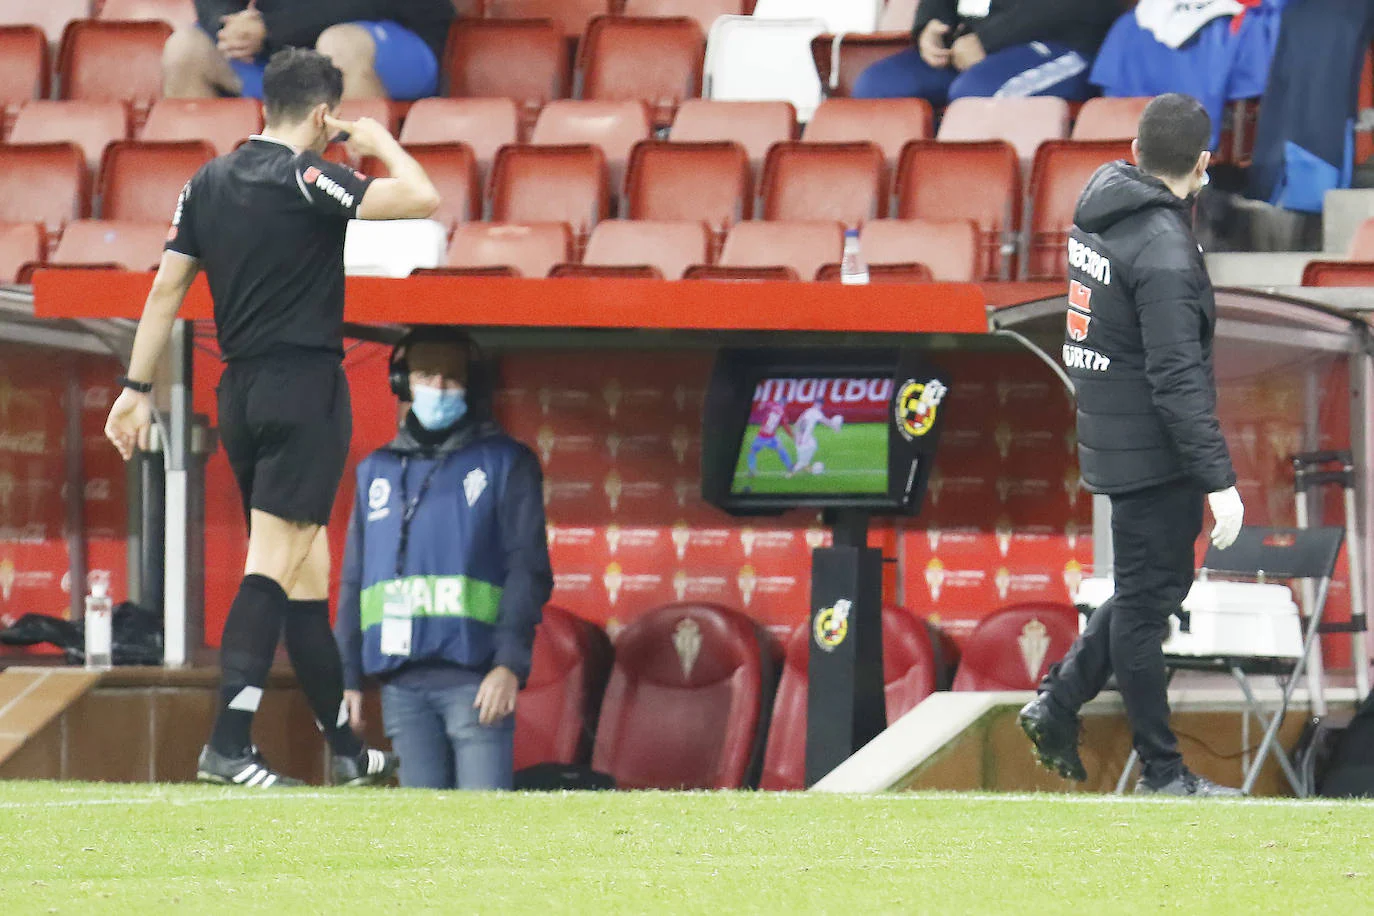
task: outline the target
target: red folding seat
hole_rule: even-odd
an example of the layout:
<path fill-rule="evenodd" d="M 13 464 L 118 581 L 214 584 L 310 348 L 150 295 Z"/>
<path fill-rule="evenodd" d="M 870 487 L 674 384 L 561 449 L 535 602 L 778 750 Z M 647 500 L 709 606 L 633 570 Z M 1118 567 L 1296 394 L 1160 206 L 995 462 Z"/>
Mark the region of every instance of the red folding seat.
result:
<path fill-rule="evenodd" d="M 54 239 L 68 221 L 86 216 L 90 208 L 90 181 L 82 153 L 74 144 L 55 143 L 20 146 L 0 146 L 0 222 L 43 223 Z"/>
<path fill-rule="evenodd" d="M 1309 287 L 1374 287 L 1374 261 L 1312 261 L 1305 266 L 1302 278 L 1302 285 Z"/>
<path fill-rule="evenodd" d="M 609 215 L 609 196 L 605 158 L 600 148 L 590 145 L 570 146 L 507 146 L 498 153 L 493 169 L 491 184 L 491 219 L 498 222 L 562 222 L 572 226 L 580 248 L 595 225 Z"/>
<path fill-rule="evenodd" d="M 689 266 L 706 263 L 709 257 L 710 235 L 704 223 L 653 221 L 607 220 L 598 224 L 592 233 L 583 257 L 583 265 L 589 267 L 616 267 L 649 266 L 656 268 L 664 279 L 678 280 Z"/>
<path fill-rule="evenodd" d="M 737 789 L 747 787 L 760 757 L 774 671 L 773 657 L 758 626 L 743 614 L 717 607 L 679 603 L 650 611 L 626 626 L 617 636 L 615 661 L 602 705 L 592 759 L 593 769 L 613 775 L 619 788 L 630 789 Z"/>
<path fill-rule="evenodd" d="M 705 221 L 714 233 L 722 237 L 729 227 L 752 216 L 753 188 L 748 158 L 742 146 L 729 142 L 709 142 L 701 143 L 646 141 L 637 145 L 632 152 L 627 177 L 628 217 L 633 220 L 685 221 Z"/>
<path fill-rule="evenodd" d="M 786 101 L 716 101 L 692 98 L 681 105 L 671 127 L 669 139 L 675 142 L 731 141 L 741 144 L 754 165 L 759 166 L 774 143 L 794 139 L 796 116 L 795 108 Z"/>
<path fill-rule="evenodd" d="M 866 222 L 860 232 L 861 252 L 871 269 L 887 264 L 917 263 L 928 267 L 933 279 L 946 282 L 973 282 L 977 281 L 978 233 L 976 225 L 970 220 L 889 219 Z"/>
<path fill-rule="evenodd" d="M 91 0 L 4 0 L 0 5 L 0 25 L 23 25 L 36 27 L 43 32 L 48 42 L 55 46 L 60 40 L 66 27 L 71 21 L 86 18 L 91 14 Z"/>
<path fill-rule="evenodd" d="M 162 99 L 153 104 L 140 136 L 140 140 L 163 142 L 201 140 L 210 143 L 218 155 L 225 155 L 250 136 L 258 134 L 263 128 L 261 103 L 253 99 L 239 98 L 218 99 Z"/>
<path fill-rule="evenodd" d="M 445 261 L 449 267 L 466 268 L 509 267 L 519 275 L 528 278 L 544 278 L 554 265 L 569 261 L 573 254 L 572 235 L 565 223 L 508 224 L 492 223 L 469 223 L 459 225 L 454 231 Z"/>
<path fill-rule="evenodd" d="M 642 102 L 634 101 L 611 102 L 562 100 L 549 103 L 539 114 L 531 136 L 532 144 L 551 146 L 590 144 L 601 149 L 605 156 L 611 191 L 618 195 L 623 190 L 626 165 L 634 145 L 650 135 L 651 129 L 647 108 Z"/>
<path fill-rule="evenodd" d="M 45 259 L 47 247 L 45 230 L 41 223 L 31 222 L 14 223 L 0 222 L 0 285 L 15 283 L 22 268 L 31 264 L 41 264 Z"/>
<path fill-rule="evenodd" d="M 843 246 L 843 225 L 837 221 L 749 221 L 736 224 L 727 236 L 718 261 L 720 267 L 770 267 L 781 266 L 791 268 L 802 279 L 812 279 L 823 265 L 839 261 Z"/>
<path fill-rule="evenodd" d="M 589 762 L 599 708 L 613 657 L 611 643 L 602 629 L 561 609 L 549 606 L 543 610 L 543 618 L 536 631 L 529 678 L 519 697 L 515 715 L 514 767 L 518 770 L 541 763 L 582 764 Z"/>
<path fill-rule="evenodd" d="M 929 139 L 933 132 L 933 110 L 925 99 L 865 99 L 831 98 L 822 102 L 805 128 L 802 139 L 807 142 L 872 142 L 880 147 L 888 163 L 894 168 L 906 143 L 915 140 Z"/>
<path fill-rule="evenodd" d="M 785 661 L 773 709 L 760 787 L 766 790 L 799 790 L 805 787 L 805 741 L 808 722 L 807 708 L 809 680 L 810 626 L 804 623 L 794 631 L 787 643 Z M 886 719 L 890 725 L 934 692 L 945 679 L 941 649 L 925 623 L 904 609 L 888 607 L 882 611 Z"/>
<path fill-rule="evenodd" d="M 1023 275 L 1030 279 L 1062 279 L 1068 274 L 1065 247 L 1078 199 L 1090 178 L 1104 163 L 1132 157 L 1130 140 L 1068 141 L 1044 142 L 1036 155 L 1031 174 L 1029 196 L 1029 235 L 1027 255 L 1023 262 Z"/>
<path fill-rule="evenodd" d="M 595 17 L 613 12 L 613 0 L 485 0 L 485 16 L 494 19 L 549 19 L 559 24 L 563 34 L 571 38 L 577 38 L 584 34 L 590 20 Z"/>
<path fill-rule="evenodd" d="M 410 144 L 404 145 L 407 151 L 424 169 L 441 196 L 440 206 L 430 218 L 442 223 L 450 233 L 457 224 L 482 219 L 482 186 L 477 160 L 471 148 L 464 143 L 456 143 Z M 362 171 L 372 177 L 386 177 L 390 174 L 379 160 L 369 158 L 362 163 Z"/>
<path fill-rule="evenodd" d="M 1352 260 L 1374 260 L 1374 219 L 1366 219 L 1358 226 L 1350 242 L 1347 253 L 1347 257 Z"/>
<path fill-rule="evenodd" d="M 801 278 L 796 269 L 785 266 L 728 266 L 699 264 L 688 267 L 683 276 L 683 280 L 699 280 L 732 282 L 747 281 L 771 281 L 798 282 Z"/>
<path fill-rule="evenodd" d="M 104 20 L 138 21 L 143 20 L 160 20 L 175 28 L 194 24 L 197 18 L 193 0 L 104 0 L 99 6 L 98 18 Z"/>
<path fill-rule="evenodd" d="M 1136 137 L 1138 122 L 1145 108 L 1152 99 L 1148 97 L 1101 97 L 1088 100 L 1080 110 L 1069 137 L 1075 140 L 1132 140 Z"/>
<path fill-rule="evenodd" d="M 109 220 L 144 221 L 162 225 L 165 231 L 173 215 L 179 195 L 187 181 L 207 162 L 214 158 L 214 148 L 202 141 L 163 143 L 126 142 L 117 142 L 108 148 L 102 162 L 98 188 L 101 202 L 101 218 Z"/>
<path fill-rule="evenodd" d="M 602 16 L 591 22 L 581 48 L 582 98 L 592 100 L 619 101 L 641 101 L 652 107 L 652 121 L 658 126 L 669 126 L 677 107 L 686 99 L 701 95 L 705 39 L 698 22 L 689 18 L 643 18 Z"/>
<path fill-rule="evenodd" d="M 1066 138 L 1069 132 L 1069 105 L 1062 99 L 1045 96 L 1027 97 L 981 98 L 964 97 L 955 100 L 945 110 L 937 136 L 942 141 L 964 142 L 969 141 L 1002 140 L 1013 145 L 1024 164 L 1030 164 L 1041 142 Z"/>
<path fill-rule="evenodd" d="M 351 121 L 364 117 L 370 118 L 387 127 L 388 131 L 395 135 L 399 125 L 396 109 L 385 99 L 346 99 L 341 101 L 337 109 L 337 116 L 340 120 Z"/>
<path fill-rule="evenodd" d="M 20 107 L 33 99 L 46 97 L 48 90 L 48 46 L 42 31 L 33 26 L 0 26 L 0 140 L 6 135 Z"/>
<path fill-rule="evenodd" d="M 806 143 L 790 141 L 774 145 L 766 160 L 761 191 L 763 220 L 807 220 L 834 219 L 854 228 L 869 220 L 886 216 L 885 165 L 882 151 L 873 143 Z"/>
<path fill-rule="evenodd" d="M 71 24 L 64 34 L 58 58 L 61 98 L 97 101 L 123 101 L 132 104 L 136 112 L 145 111 L 162 93 L 162 48 L 173 29 L 163 21 L 130 22 L 82 20 Z"/>
<path fill-rule="evenodd" d="M 49 259 L 50 265 L 73 266 L 115 266 L 126 270 L 143 271 L 156 269 L 161 259 L 167 235 L 167 227 L 165 223 L 92 220 L 78 220 L 69 224 Z"/>
<path fill-rule="evenodd" d="M 25 105 L 17 116 L 8 141 L 12 144 L 52 143 L 73 143 L 83 151 L 89 170 L 94 174 L 108 145 L 130 137 L 129 113 L 122 102 L 74 102 L 34 101 Z"/>
<path fill-rule="evenodd" d="M 471 148 L 483 173 L 488 172 L 497 152 L 502 146 L 517 142 L 519 134 L 519 115 L 515 102 L 506 98 L 426 98 L 414 102 L 397 138 L 405 145 L 463 143 Z"/>
<path fill-rule="evenodd" d="M 831 98 L 849 98 L 860 74 L 871 65 L 911 47 L 910 22 L 904 29 L 868 34 L 856 33 L 836 34 L 824 33 L 815 37 L 811 45 L 812 55 L 817 71 Z"/>
<path fill-rule="evenodd" d="M 721 15 L 743 15 L 752 4 L 746 0 L 625 0 L 623 12 L 625 16 L 648 17 L 689 17 L 695 19 L 704 33 L 708 33 L 715 20 Z"/>
<path fill-rule="evenodd" d="M 1015 149 L 1003 141 L 964 143 L 916 140 L 904 149 L 898 168 L 896 216 L 903 219 L 971 219 L 980 232 L 980 255 L 976 278 L 983 280 L 1010 279 L 1020 224 L 1021 168 Z"/>
<path fill-rule="evenodd" d="M 560 26 L 549 20 L 485 20 L 460 18 L 453 24 L 448 41 L 445 71 L 448 75 L 448 96 L 467 98 L 511 98 L 522 108 L 522 125 L 532 125 L 537 112 L 547 101 L 567 97 L 571 69 L 569 49 Z"/>
<path fill-rule="evenodd" d="M 1072 606 L 1045 603 L 1019 605 L 1003 609 L 980 621 L 964 644 L 961 660 L 951 689 L 957 691 L 1034 690 L 1051 665 L 1062 659 L 1078 635 L 1078 613 Z"/>

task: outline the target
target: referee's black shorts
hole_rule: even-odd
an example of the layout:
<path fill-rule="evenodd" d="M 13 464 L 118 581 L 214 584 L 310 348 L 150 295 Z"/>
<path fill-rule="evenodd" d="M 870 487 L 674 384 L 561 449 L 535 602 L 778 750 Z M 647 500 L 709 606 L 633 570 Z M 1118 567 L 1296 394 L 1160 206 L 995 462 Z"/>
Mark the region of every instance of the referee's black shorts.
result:
<path fill-rule="evenodd" d="M 351 405 L 346 377 L 336 355 L 304 352 L 300 355 L 263 357 L 232 362 L 227 366 L 217 390 L 220 437 L 241 493 L 247 518 L 252 508 L 288 521 L 327 525 L 348 455 L 352 429 Z"/>

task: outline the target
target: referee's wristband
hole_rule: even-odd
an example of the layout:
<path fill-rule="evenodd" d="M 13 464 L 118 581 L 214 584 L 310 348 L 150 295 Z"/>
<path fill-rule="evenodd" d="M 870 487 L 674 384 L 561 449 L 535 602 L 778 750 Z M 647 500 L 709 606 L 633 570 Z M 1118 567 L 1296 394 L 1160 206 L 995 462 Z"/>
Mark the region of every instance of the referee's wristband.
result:
<path fill-rule="evenodd" d="M 133 380 L 125 376 L 120 376 L 116 381 L 120 387 L 135 391 L 141 393 L 150 393 L 153 389 L 153 383 L 149 382 L 141 382 Z"/>

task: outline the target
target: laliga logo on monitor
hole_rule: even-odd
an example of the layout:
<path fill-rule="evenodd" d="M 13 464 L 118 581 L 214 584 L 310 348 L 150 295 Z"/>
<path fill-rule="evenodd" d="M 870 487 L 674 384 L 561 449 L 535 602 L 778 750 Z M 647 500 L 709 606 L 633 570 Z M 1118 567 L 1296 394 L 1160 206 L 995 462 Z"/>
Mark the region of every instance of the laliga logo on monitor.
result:
<path fill-rule="evenodd" d="M 1013 439 L 1013 433 L 1009 424 L 1002 422 L 996 428 L 994 434 L 994 439 L 1000 458 L 1005 461 L 1008 457 Z"/>
<path fill-rule="evenodd" d="M 757 577 L 753 565 L 744 565 L 739 571 L 737 578 L 737 584 L 745 607 L 750 606 L 757 584 Z"/>
<path fill-rule="evenodd" d="M 688 576 L 686 572 L 682 570 L 677 570 L 672 578 L 675 600 L 679 602 L 685 600 L 688 583 Z"/>
<path fill-rule="evenodd" d="M 1024 626 L 1018 638 L 1018 642 L 1023 662 L 1030 680 L 1037 680 L 1050 646 L 1047 627 L 1036 618 L 1032 618 Z"/>
<path fill-rule="evenodd" d="M 925 436 L 932 428 L 936 420 L 938 409 L 948 390 L 938 379 L 932 379 L 922 383 L 910 378 L 903 384 L 895 401 L 895 419 L 900 434 L 908 441 Z"/>
<path fill-rule="evenodd" d="M 539 428 L 537 435 L 536 441 L 542 460 L 546 464 L 550 461 L 556 445 L 556 434 L 551 426 L 544 425 Z"/>
<path fill-rule="evenodd" d="M 609 552 L 613 555 L 617 553 L 621 537 L 621 532 L 619 527 L 616 523 L 611 523 L 605 528 L 604 535 Z"/>
<path fill-rule="evenodd" d="M 994 576 L 994 582 L 1000 599 L 1005 600 L 1008 595 L 1012 578 L 1009 570 L 1005 567 L 1000 567 L 996 572 Z"/>
<path fill-rule="evenodd" d="M 607 592 L 610 605 L 616 605 L 623 583 L 622 566 L 617 562 L 611 562 L 606 568 L 603 578 L 603 584 Z"/>
<path fill-rule="evenodd" d="M 687 548 L 690 542 L 691 533 L 687 522 L 680 520 L 674 524 L 671 530 L 671 539 L 674 546 L 678 561 L 684 560 Z"/>
<path fill-rule="evenodd" d="M 0 561 L 0 598 L 8 602 L 11 597 L 17 576 L 16 568 L 11 558 L 7 557 Z"/>
<path fill-rule="evenodd" d="M 603 389 L 602 394 L 607 407 L 609 416 L 613 419 L 616 417 L 622 398 L 623 390 L 618 379 L 612 378 L 606 384 Z"/>
<path fill-rule="evenodd" d="M 1010 520 L 1005 516 L 1000 516 L 996 523 L 995 530 L 995 537 L 997 542 L 1000 555 L 1004 558 L 1008 555 L 1010 546 L 1014 533 L 1014 529 Z"/>
<path fill-rule="evenodd" d="M 751 557 L 757 534 L 751 527 L 746 526 L 740 529 L 739 534 L 739 538 L 743 551 L 745 557 Z"/>
<path fill-rule="evenodd" d="M 1071 559 L 1064 565 L 1063 580 L 1068 591 L 1071 599 L 1075 599 L 1081 587 L 1083 579 L 1083 567 L 1077 560 Z"/>
<path fill-rule="evenodd" d="M 603 490 L 608 499 L 611 511 L 617 512 L 623 489 L 622 479 L 618 472 L 614 471 L 609 472 L 604 481 Z"/>
<path fill-rule="evenodd" d="M 687 452 L 691 444 L 690 434 L 685 426 L 679 425 L 674 427 L 671 436 L 671 447 L 678 465 L 684 464 Z"/>
<path fill-rule="evenodd" d="M 925 579 L 933 601 L 939 602 L 942 587 L 946 577 L 945 565 L 937 558 L 932 558 L 927 564 L 925 572 Z"/>
<path fill-rule="evenodd" d="M 832 652 L 843 643 L 848 634 L 850 613 L 853 603 L 847 599 L 840 599 L 832 606 L 821 610 L 817 615 L 814 626 L 814 636 L 817 644 L 823 651 Z"/>
<path fill-rule="evenodd" d="M 675 628 L 672 640 L 674 648 L 678 656 L 682 670 L 684 680 L 689 680 L 701 650 L 703 641 L 700 625 L 692 618 L 683 618 Z"/>

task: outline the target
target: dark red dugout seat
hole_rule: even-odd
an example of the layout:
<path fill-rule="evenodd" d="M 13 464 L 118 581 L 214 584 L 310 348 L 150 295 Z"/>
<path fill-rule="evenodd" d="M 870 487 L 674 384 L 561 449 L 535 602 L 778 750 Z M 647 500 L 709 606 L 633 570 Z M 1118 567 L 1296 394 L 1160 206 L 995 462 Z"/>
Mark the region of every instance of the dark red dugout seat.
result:
<path fill-rule="evenodd" d="M 76 145 L 65 143 L 50 143 L 8 147 L 0 146 L 0 221 L 20 223 L 43 223 L 50 234 L 57 235 L 66 223 L 89 214 L 90 185 L 82 153 Z"/>
<path fill-rule="evenodd" d="M 616 658 L 602 706 L 592 761 L 593 769 L 612 775 L 621 789 L 737 789 L 747 786 L 762 747 L 775 665 L 760 629 L 744 614 L 710 605 L 674 604 L 651 611 L 622 629 L 615 643 Z"/>
<path fill-rule="evenodd" d="M 1072 606 L 1049 603 L 1030 603 L 1005 608 L 982 620 L 965 642 L 960 663 L 952 687 L 956 691 L 1034 690 L 1051 664 L 1062 659 L 1078 634 L 1078 613 Z"/>
<path fill-rule="evenodd" d="M 559 25 L 550 20 L 488 20 L 460 18 L 452 26 L 447 47 L 445 72 L 448 76 L 448 96 L 464 98 L 511 98 L 521 107 L 523 125 L 531 126 L 540 108 L 549 100 L 566 97 L 570 70 L 569 50 Z"/>
<path fill-rule="evenodd" d="M 810 626 L 803 623 L 789 638 L 783 672 L 779 685 L 767 745 L 760 788 L 767 790 L 798 790 L 804 788 Z M 883 647 L 887 722 L 892 723 L 933 693 L 945 680 L 945 660 L 941 646 L 924 622 L 904 609 L 889 607 L 883 610 Z"/>
<path fill-rule="evenodd" d="M 767 156 L 762 179 L 762 217 L 766 220 L 811 220 L 834 219 L 854 228 L 869 220 L 886 216 L 885 165 L 881 148 L 867 142 L 839 143 L 783 142 L 774 145 Z"/>
<path fill-rule="evenodd" d="M 609 639 L 600 628 L 561 609 L 552 606 L 544 608 L 543 619 L 536 632 L 530 676 L 517 704 L 514 759 L 516 770 L 542 763 L 584 764 L 590 757 L 598 712 L 612 661 L 612 649 Z"/>

